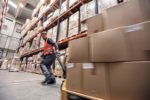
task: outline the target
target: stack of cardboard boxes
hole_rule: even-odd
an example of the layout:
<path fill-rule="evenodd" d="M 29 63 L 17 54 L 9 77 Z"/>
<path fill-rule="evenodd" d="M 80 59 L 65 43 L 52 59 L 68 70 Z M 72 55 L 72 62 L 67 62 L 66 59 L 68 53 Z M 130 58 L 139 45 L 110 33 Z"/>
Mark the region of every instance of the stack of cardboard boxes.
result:
<path fill-rule="evenodd" d="M 26 59 L 24 57 L 21 64 L 21 66 L 20 70 L 22 71 L 26 71 Z"/>
<path fill-rule="evenodd" d="M 55 42 L 56 42 L 57 36 L 57 34 L 58 26 L 54 26 L 56 27 L 53 27 L 53 32 L 51 36 L 51 39 Z"/>
<path fill-rule="evenodd" d="M 79 12 L 76 12 L 76 13 L 69 17 L 69 28 L 68 37 L 70 37 L 79 33 Z"/>
<path fill-rule="evenodd" d="M 59 41 L 65 39 L 67 36 L 67 30 L 68 24 L 68 20 L 63 20 L 65 21 L 61 22 L 60 27 L 60 31 L 58 39 Z"/>
<path fill-rule="evenodd" d="M 14 54 L 14 56 L 11 60 L 10 64 L 9 71 L 19 71 L 20 69 L 20 62 L 19 55 L 18 54 Z"/>
<path fill-rule="evenodd" d="M 67 0 L 62 3 L 60 12 L 61 14 L 65 12 L 66 10 L 67 12 L 68 4 L 68 0 Z"/>
<path fill-rule="evenodd" d="M 32 72 L 32 66 L 33 58 L 31 57 L 29 57 L 28 60 L 26 71 L 28 72 Z"/>
<path fill-rule="evenodd" d="M 103 13 L 98 15 L 91 18 L 87 21 L 88 25 L 88 36 L 83 38 L 71 41 L 69 45 L 69 54 L 67 76 L 67 89 L 106 100 L 149 100 L 150 86 L 150 81 L 149 77 L 150 69 L 150 57 L 149 53 L 150 49 L 150 39 L 149 41 L 150 36 L 149 32 L 150 32 L 150 0 L 128 0 L 128 1 L 110 8 L 106 9 Z"/>

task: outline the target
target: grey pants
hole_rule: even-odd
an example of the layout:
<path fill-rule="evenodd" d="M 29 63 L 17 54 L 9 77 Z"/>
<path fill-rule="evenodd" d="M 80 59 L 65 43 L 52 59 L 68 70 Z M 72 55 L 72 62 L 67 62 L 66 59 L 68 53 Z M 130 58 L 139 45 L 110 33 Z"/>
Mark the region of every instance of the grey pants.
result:
<path fill-rule="evenodd" d="M 44 56 L 43 55 L 43 59 L 40 64 L 41 69 L 44 75 L 46 80 L 49 81 L 47 80 L 54 79 L 55 78 L 54 74 L 53 74 L 51 65 L 55 62 L 56 57 L 55 54 L 49 54 Z"/>

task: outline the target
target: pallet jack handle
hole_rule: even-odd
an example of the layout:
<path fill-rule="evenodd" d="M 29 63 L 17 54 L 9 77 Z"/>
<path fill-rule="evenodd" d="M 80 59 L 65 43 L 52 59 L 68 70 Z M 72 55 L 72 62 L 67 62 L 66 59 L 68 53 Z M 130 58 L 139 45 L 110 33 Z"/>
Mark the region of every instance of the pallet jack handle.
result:
<path fill-rule="evenodd" d="M 60 58 L 61 54 L 58 52 L 54 52 L 56 56 L 56 58 L 60 65 L 63 71 L 63 78 L 66 79 L 66 66 L 61 62 Z"/>

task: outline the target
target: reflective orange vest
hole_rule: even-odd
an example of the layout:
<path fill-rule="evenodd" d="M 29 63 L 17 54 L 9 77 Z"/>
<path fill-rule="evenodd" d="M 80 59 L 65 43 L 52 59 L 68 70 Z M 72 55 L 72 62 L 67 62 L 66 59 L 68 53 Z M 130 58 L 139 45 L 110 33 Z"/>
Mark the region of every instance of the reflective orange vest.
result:
<path fill-rule="evenodd" d="M 46 55 L 50 54 L 54 52 L 54 47 L 52 45 L 48 44 L 47 39 L 44 44 L 44 52 L 43 50 L 44 55 Z"/>

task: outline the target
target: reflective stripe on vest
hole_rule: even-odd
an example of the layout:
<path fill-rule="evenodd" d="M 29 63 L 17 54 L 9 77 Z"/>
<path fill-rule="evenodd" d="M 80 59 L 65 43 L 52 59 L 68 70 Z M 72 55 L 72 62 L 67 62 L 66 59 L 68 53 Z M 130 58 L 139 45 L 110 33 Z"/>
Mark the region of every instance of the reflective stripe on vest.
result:
<path fill-rule="evenodd" d="M 48 44 L 47 39 L 44 44 L 44 52 L 43 50 L 44 55 L 46 55 L 52 53 L 54 51 L 54 47 L 52 45 Z"/>

